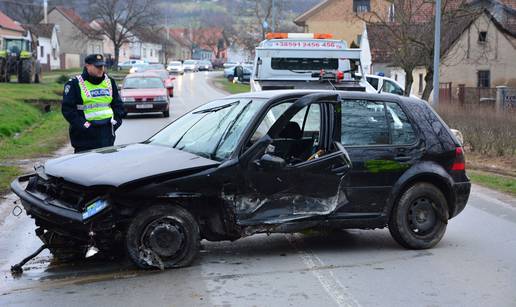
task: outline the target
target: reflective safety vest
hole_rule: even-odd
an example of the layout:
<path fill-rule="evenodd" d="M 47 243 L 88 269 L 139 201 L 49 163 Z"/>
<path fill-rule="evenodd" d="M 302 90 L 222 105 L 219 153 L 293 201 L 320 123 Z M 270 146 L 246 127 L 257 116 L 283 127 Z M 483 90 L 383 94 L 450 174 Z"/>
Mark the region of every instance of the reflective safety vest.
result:
<path fill-rule="evenodd" d="M 113 94 L 112 85 L 109 78 L 106 73 L 104 80 L 98 85 L 93 84 L 83 79 L 81 75 L 76 76 L 81 90 L 81 96 L 83 101 L 83 105 L 77 105 L 77 109 L 84 111 L 84 114 L 87 121 L 105 120 L 113 117 L 113 111 L 110 105 L 113 99 L 112 94 Z"/>

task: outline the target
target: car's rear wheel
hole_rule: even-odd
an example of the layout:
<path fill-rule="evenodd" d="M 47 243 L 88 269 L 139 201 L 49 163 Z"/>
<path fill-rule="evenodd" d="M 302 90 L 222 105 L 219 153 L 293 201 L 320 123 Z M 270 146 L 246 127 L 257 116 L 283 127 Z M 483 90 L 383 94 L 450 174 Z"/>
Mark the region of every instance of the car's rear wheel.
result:
<path fill-rule="evenodd" d="M 401 245 L 410 249 L 425 249 L 433 247 L 441 240 L 445 233 L 449 216 L 447 202 L 445 196 L 436 186 L 426 183 L 419 183 L 413 185 L 404 192 L 395 206 L 391 214 L 389 222 L 389 230 L 394 239 Z"/>
<path fill-rule="evenodd" d="M 163 116 L 167 118 L 170 116 L 170 111 L 168 110 L 163 112 Z"/>
<path fill-rule="evenodd" d="M 126 244 L 128 253 L 130 258 L 138 267 L 146 269 L 151 268 L 158 268 L 162 269 L 182 267 L 187 266 L 192 263 L 199 250 L 199 244 L 200 240 L 198 224 L 193 216 L 186 210 L 178 206 L 168 205 L 158 205 L 149 208 L 139 213 L 129 225 L 126 237 Z"/>

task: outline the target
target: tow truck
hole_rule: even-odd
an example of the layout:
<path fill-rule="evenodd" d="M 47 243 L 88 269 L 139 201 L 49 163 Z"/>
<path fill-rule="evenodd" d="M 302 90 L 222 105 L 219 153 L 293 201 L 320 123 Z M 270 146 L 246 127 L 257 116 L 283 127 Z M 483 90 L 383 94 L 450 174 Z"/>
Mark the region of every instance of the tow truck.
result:
<path fill-rule="evenodd" d="M 267 33 L 266 40 L 262 41 L 256 48 L 253 72 L 250 79 L 251 91 L 273 90 L 280 89 L 330 89 L 350 91 L 377 92 L 365 79 L 360 62 L 360 49 L 350 49 L 344 40 L 335 40 L 331 34 L 315 33 Z"/>

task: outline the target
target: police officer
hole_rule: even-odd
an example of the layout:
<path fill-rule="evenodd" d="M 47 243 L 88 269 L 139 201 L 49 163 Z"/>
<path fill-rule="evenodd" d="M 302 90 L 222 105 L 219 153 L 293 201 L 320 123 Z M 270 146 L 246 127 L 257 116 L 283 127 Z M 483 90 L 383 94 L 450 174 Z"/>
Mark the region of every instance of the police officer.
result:
<path fill-rule="evenodd" d="M 104 72 L 105 63 L 103 55 L 99 54 L 90 54 L 85 59 L 85 65 L 82 74 L 71 79 L 65 84 L 63 97 L 62 108 L 63 115 L 70 125 L 69 131 L 71 143 L 75 150 L 75 154 L 79 152 L 113 145 L 115 140 L 115 131 L 120 127 L 124 113 L 123 104 L 120 98 L 115 81 Z"/>

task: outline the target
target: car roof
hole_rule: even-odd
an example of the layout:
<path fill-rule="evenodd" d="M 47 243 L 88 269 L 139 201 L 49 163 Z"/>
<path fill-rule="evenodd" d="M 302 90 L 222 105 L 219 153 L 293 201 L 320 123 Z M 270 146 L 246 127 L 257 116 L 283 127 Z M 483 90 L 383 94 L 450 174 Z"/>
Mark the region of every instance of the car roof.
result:
<path fill-rule="evenodd" d="M 160 76 L 155 73 L 151 71 L 144 71 L 146 72 L 136 73 L 130 74 L 125 77 L 128 78 L 147 78 L 151 77 L 160 78 L 161 80 Z"/>
<path fill-rule="evenodd" d="M 232 95 L 225 97 L 228 99 L 251 98 L 249 99 L 256 98 L 267 99 L 272 100 L 291 97 L 297 97 L 317 93 L 326 93 L 330 94 L 332 93 L 339 94 L 342 98 L 347 99 L 379 100 L 400 102 L 407 103 L 426 103 L 425 101 L 409 97 L 400 97 L 402 96 L 386 93 L 369 93 L 353 91 L 316 90 L 304 90 L 301 89 L 297 90 L 274 90 L 251 92 L 243 93 Z"/>

